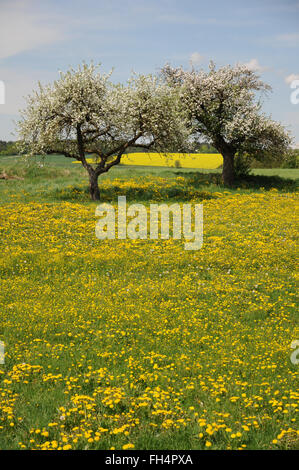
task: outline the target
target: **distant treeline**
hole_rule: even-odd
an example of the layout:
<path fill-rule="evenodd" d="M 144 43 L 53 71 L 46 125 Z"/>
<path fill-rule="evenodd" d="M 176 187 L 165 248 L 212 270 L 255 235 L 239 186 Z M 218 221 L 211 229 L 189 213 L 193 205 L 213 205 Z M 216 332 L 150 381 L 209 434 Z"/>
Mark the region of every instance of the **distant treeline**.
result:
<path fill-rule="evenodd" d="M 285 159 L 280 162 L 275 161 L 271 161 L 271 159 L 265 160 L 262 162 L 255 160 L 252 161 L 251 167 L 256 168 L 272 168 L 276 167 L 287 168 L 299 168 L 299 149 L 290 149 L 286 159 Z M 218 153 L 216 149 L 210 144 L 206 143 L 195 143 L 189 143 L 185 150 L 186 153 Z M 17 147 L 17 142 L 13 141 L 4 141 L 0 140 L 0 156 L 15 155 L 19 154 Z M 130 147 L 125 153 L 132 153 L 139 152 L 142 150 L 138 147 Z M 151 150 L 144 149 L 144 152 L 151 152 Z M 172 152 L 177 152 L 174 148 Z"/>
<path fill-rule="evenodd" d="M 18 153 L 16 142 L 12 141 L 4 141 L 0 140 L 0 155 L 17 155 Z"/>
<path fill-rule="evenodd" d="M 280 160 L 280 161 L 275 160 L 271 160 L 271 158 L 266 159 L 262 162 L 258 161 L 254 159 L 253 160 L 251 164 L 251 168 L 281 168 L 298 169 L 299 167 L 299 149 L 290 149 L 287 154 L 285 158 Z"/>
<path fill-rule="evenodd" d="M 184 148 L 184 153 L 219 153 L 211 144 L 203 143 L 200 144 L 196 143 L 188 143 L 185 149 Z M 125 152 L 128 153 L 134 153 L 142 151 L 140 147 L 136 147 L 132 146 L 134 147 L 129 147 L 129 149 Z M 154 151 L 151 149 L 144 149 L 143 151 L 146 153 L 150 153 Z M 176 153 L 178 151 L 175 149 L 168 149 L 168 152 Z"/>
<path fill-rule="evenodd" d="M 186 153 L 218 153 L 216 149 L 212 145 L 204 143 L 198 144 L 194 143 L 188 144 L 188 148 L 184 149 Z M 17 142 L 11 141 L 0 141 L 0 155 L 18 155 Z M 133 153 L 141 151 L 140 147 L 130 147 L 126 153 Z M 144 152 L 152 152 L 152 150 L 144 149 Z"/>

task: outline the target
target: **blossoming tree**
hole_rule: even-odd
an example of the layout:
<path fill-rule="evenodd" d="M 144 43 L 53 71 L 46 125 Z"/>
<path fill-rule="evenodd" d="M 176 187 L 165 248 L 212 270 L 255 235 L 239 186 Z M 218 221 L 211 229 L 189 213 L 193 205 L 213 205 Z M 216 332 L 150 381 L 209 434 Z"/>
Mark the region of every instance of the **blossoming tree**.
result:
<path fill-rule="evenodd" d="M 23 151 L 31 154 L 59 154 L 79 161 L 87 171 L 89 178 L 91 199 L 100 200 L 100 193 L 98 185 L 98 177 L 119 163 L 123 155 L 130 146 L 154 149 L 160 151 L 167 151 L 169 147 L 180 149 L 186 140 L 188 133 L 185 125 L 184 114 L 177 91 L 153 75 L 133 75 L 126 85 L 114 84 L 110 81 L 110 74 L 104 75 L 100 74 L 97 66 L 84 64 L 76 70 L 71 69 L 65 73 L 60 73 L 60 78 L 52 84 L 45 86 L 39 85 L 39 89 L 27 98 L 27 105 L 18 124 L 18 130 Z M 87 155 L 96 155 L 94 163 L 88 162 Z"/>
<path fill-rule="evenodd" d="M 234 164 L 235 155 L 246 153 L 255 158 L 260 160 L 269 155 L 273 158 L 280 158 L 284 156 L 291 142 L 290 136 L 281 124 L 274 121 L 261 112 L 261 95 L 271 89 L 270 86 L 261 81 L 256 73 L 244 65 L 226 66 L 217 69 L 212 61 L 208 72 L 192 70 L 187 72 L 181 68 L 173 68 L 167 64 L 162 70 L 162 75 L 167 83 L 180 90 L 181 100 L 189 114 L 189 122 L 192 128 L 193 138 L 198 139 L 204 137 L 223 155 L 223 182 L 227 185 L 232 185 L 235 177 Z M 260 92 L 259 98 L 256 97 L 256 92 Z"/>

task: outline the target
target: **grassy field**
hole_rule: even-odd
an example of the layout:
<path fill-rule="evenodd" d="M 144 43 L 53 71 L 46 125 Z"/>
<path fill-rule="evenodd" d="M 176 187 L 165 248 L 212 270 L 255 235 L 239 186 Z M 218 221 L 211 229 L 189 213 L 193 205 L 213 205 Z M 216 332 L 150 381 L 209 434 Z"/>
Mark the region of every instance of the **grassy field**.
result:
<path fill-rule="evenodd" d="M 197 169 L 145 166 L 134 166 L 120 165 L 113 168 L 109 173 L 101 175 L 99 179 L 99 184 L 104 201 L 116 200 L 118 195 L 126 195 L 128 200 L 154 200 L 169 199 L 188 200 L 199 195 L 204 192 L 212 193 L 225 191 L 221 184 L 220 169 Z M 12 176 L 16 179 L 0 180 L 1 202 L 7 202 L 17 200 L 24 202 L 34 201 L 53 202 L 62 201 L 79 202 L 84 204 L 89 203 L 87 192 L 87 174 L 80 164 L 75 165 L 72 160 L 58 156 L 52 156 L 44 158 L 38 157 L 29 164 L 24 163 L 21 157 L 10 156 L 8 157 L 0 157 L 0 175 L 3 170 L 8 176 Z M 235 188 L 230 190 L 230 194 L 248 194 L 252 192 L 260 192 L 274 188 L 283 191 L 296 191 L 299 175 L 299 170 L 287 169 L 257 169 L 252 171 L 255 177 L 240 181 Z"/>
<path fill-rule="evenodd" d="M 255 170 L 257 175 L 238 182 L 236 188 L 229 190 L 220 184 L 219 171 L 119 166 L 99 180 L 103 201 L 116 203 L 117 195 L 126 195 L 128 200 L 148 203 L 157 201 L 204 202 L 204 245 L 200 251 L 185 252 L 182 240 L 98 240 L 94 235 L 96 203 L 89 202 L 85 174 L 80 166 L 58 156 L 39 161 L 40 167 L 25 164 L 17 157 L 1 157 L 0 168 L 10 179 L 0 180 L 0 226 L 2 242 L 0 308 L 0 338 L 6 345 L 5 365 L 0 365 L 0 449 L 278 449 L 299 448 L 298 415 L 298 365 L 291 363 L 291 343 L 299 338 L 296 298 L 296 257 L 298 196 L 295 185 L 299 170 Z"/>

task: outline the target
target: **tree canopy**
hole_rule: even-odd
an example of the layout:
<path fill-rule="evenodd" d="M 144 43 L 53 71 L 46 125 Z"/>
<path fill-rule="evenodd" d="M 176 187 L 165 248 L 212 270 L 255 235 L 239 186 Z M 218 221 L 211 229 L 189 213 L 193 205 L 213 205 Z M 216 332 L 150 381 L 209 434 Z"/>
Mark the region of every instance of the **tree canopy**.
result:
<path fill-rule="evenodd" d="M 281 124 L 272 120 L 262 112 L 262 96 L 272 88 L 260 80 L 259 76 L 245 65 L 227 66 L 217 69 L 212 61 L 208 71 L 194 69 L 187 71 L 167 65 L 162 69 L 162 75 L 167 83 L 179 90 L 182 103 L 189 116 L 189 122 L 194 139 L 206 138 L 223 155 L 223 179 L 225 184 L 231 185 L 234 180 L 234 158 L 236 154 L 248 153 L 252 158 L 261 159 L 270 154 L 272 158 L 281 158 L 286 152 L 291 142 L 289 134 Z M 261 96 L 256 96 L 258 91 Z"/>
<path fill-rule="evenodd" d="M 80 161 L 89 174 L 91 199 L 99 200 L 98 176 L 120 162 L 122 156 L 130 146 L 166 151 L 170 147 L 182 148 L 188 136 L 183 109 L 177 91 L 155 76 L 149 75 L 133 75 L 126 85 L 111 83 L 110 74 L 104 75 L 98 72 L 99 66 L 83 64 L 77 70 L 71 69 L 64 73 L 60 73 L 60 78 L 52 84 L 45 86 L 39 84 L 39 88 L 27 100 L 27 106 L 18 125 L 23 151 L 30 154 L 60 154 Z M 96 155 L 95 164 L 88 163 L 86 157 L 89 153 Z"/>
<path fill-rule="evenodd" d="M 76 70 L 71 68 L 52 84 L 40 86 L 27 100 L 27 105 L 18 124 L 22 151 L 31 154 L 60 154 L 80 161 L 89 175 L 91 199 L 100 199 L 98 177 L 120 162 L 123 155 L 132 147 L 155 150 L 163 152 L 184 150 L 203 140 L 212 145 L 223 155 L 223 182 L 232 186 L 235 176 L 235 156 L 245 154 L 257 160 L 261 160 L 271 155 L 271 159 L 282 158 L 290 146 L 291 138 L 283 126 L 262 112 L 262 97 L 272 89 L 261 80 L 257 74 L 244 65 L 226 66 L 217 69 L 211 62 L 208 71 L 193 69 L 189 71 L 165 65 L 160 76 L 133 74 L 126 84 L 114 84 L 110 79 L 111 74 L 100 74 L 99 66 L 83 64 Z M 94 164 L 87 161 L 86 155 L 95 154 Z"/>

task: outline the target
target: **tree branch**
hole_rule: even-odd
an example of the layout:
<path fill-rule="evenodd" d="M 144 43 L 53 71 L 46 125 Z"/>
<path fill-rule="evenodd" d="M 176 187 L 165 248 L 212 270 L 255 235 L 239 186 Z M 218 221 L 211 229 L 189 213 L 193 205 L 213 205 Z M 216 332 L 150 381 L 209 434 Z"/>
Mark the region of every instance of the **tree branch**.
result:
<path fill-rule="evenodd" d="M 96 173 L 101 174 L 108 171 L 110 168 L 120 163 L 122 155 L 127 148 L 133 145 L 136 140 L 142 136 L 142 132 L 140 131 L 136 136 L 124 144 L 120 145 L 117 149 L 113 149 L 113 150 L 105 154 L 101 157 L 102 160 L 100 164 L 95 169 Z M 118 153 L 116 159 L 104 166 L 106 161 L 108 157 L 114 154 L 114 153 Z"/>

